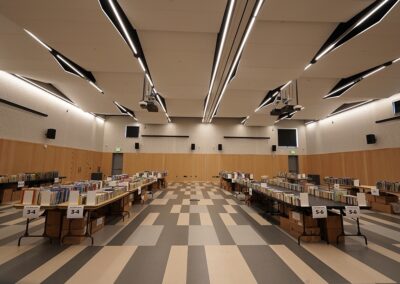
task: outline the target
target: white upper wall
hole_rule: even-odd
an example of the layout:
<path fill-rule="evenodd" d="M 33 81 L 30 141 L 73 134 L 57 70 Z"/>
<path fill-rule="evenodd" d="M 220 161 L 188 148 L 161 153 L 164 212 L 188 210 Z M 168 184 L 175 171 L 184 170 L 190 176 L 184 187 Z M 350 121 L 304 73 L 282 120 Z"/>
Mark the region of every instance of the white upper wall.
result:
<path fill-rule="evenodd" d="M 375 121 L 393 117 L 392 101 L 400 100 L 400 93 L 391 97 L 367 104 L 359 107 L 333 116 L 308 125 L 306 126 L 307 148 L 307 154 L 313 154 L 328 153 L 377 149 L 386 148 L 393 148 L 400 147 L 400 120 L 396 120 L 377 124 Z M 376 134 L 377 144 L 367 144 L 366 139 L 366 134 Z"/>
<path fill-rule="evenodd" d="M 241 124 L 237 120 L 223 119 L 215 119 L 212 124 L 205 124 L 201 123 L 201 119 L 195 119 L 173 118 L 172 123 L 159 125 L 141 124 L 134 122 L 130 117 L 110 117 L 105 121 L 104 142 L 104 152 L 114 152 L 116 147 L 120 147 L 122 152 L 161 153 L 211 153 L 234 154 L 271 154 L 271 145 L 277 145 L 276 127 L 248 127 Z M 299 148 L 293 148 L 279 147 L 276 154 L 287 154 L 291 150 L 295 150 L 297 154 L 305 154 L 305 126 L 295 121 L 284 121 L 279 124 L 279 128 L 298 128 Z M 139 138 L 125 138 L 126 125 L 136 125 L 140 127 Z M 191 136 L 188 138 L 153 138 L 141 137 L 142 134 L 161 135 L 186 135 Z M 244 139 L 224 139 L 223 136 L 254 136 L 269 137 L 272 139 L 266 140 Z M 140 143 L 140 150 L 134 150 L 135 141 Z M 223 145 L 223 151 L 218 151 L 217 147 L 218 143 Z M 196 146 L 196 150 L 191 152 L 190 148 L 193 142 Z"/>
<path fill-rule="evenodd" d="M 7 73 L 0 71 L 0 98 L 22 105 L 40 112 L 48 114 L 48 117 L 43 117 L 0 103 L 0 138 L 38 143 L 90 150 L 101 151 L 103 147 L 104 125 L 104 121 L 69 104 Z M 47 128 L 52 128 L 56 129 L 56 139 L 52 140 L 44 138 Z"/>

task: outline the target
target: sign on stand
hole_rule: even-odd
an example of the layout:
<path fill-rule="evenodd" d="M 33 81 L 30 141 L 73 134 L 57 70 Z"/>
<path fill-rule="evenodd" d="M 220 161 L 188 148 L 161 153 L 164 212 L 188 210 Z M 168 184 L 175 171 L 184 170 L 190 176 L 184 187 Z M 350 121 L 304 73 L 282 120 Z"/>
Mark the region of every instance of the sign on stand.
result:
<path fill-rule="evenodd" d="M 20 188 L 24 187 L 25 186 L 25 182 L 23 181 L 18 181 L 18 183 L 17 187 Z"/>
<path fill-rule="evenodd" d="M 70 219 L 79 219 L 83 218 L 84 205 L 72 205 L 67 207 L 67 218 Z"/>
<path fill-rule="evenodd" d="M 345 213 L 347 217 L 352 218 L 359 218 L 360 214 L 360 210 L 359 206 L 345 206 Z"/>
<path fill-rule="evenodd" d="M 54 179 L 54 183 L 59 183 L 59 178 L 57 177 L 55 178 Z"/>
<path fill-rule="evenodd" d="M 40 215 L 40 206 L 34 205 L 30 205 L 28 206 L 24 206 L 23 211 L 23 218 L 31 219 L 36 218 L 38 218 Z"/>
<path fill-rule="evenodd" d="M 372 188 L 371 190 L 371 194 L 375 196 L 379 196 L 379 189 L 375 187 L 376 188 Z"/>
<path fill-rule="evenodd" d="M 312 206 L 312 216 L 314 219 L 319 218 L 327 218 L 327 207 L 325 206 Z"/>
<path fill-rule="evenodd" d="M 252 188 L 249 188 L 249 195 L 252 196 Z"/>

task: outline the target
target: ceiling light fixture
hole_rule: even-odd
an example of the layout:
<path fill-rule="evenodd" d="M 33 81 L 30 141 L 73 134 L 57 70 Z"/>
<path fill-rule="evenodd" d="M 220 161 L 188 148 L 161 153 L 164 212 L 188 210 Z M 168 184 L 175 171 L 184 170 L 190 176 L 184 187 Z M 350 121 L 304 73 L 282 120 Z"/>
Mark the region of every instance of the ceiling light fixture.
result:
<path fill-rule="evenodd" d="M 127 111 L 124 107 L 117 102 L 115 101 L 112 102 L 116 105 L 118 106 L 116 107 L 119 107 L 122 111 L 126 113 Z"/>
<path fill-rule="evenodd" d="M 251 116 L 247 116 L 246 118 L 241 121 L 241 124 L 244 124 L 250 117 Z"/>
<path fill-rule="evenodd" d="M 255 22 L 255 18 L 254 15 L 253 15 L 248 26 L 247 27 L 246 31 L 235 57 L 232 65 L 231 66 L 230 70 L 225 82 L 222 90 L 217 101 L 217 103 L 214 109 L 214 111 L 210 121 L 211 122 L 213 117 L 214 117 L 223 97 L 230 79 L 231 78 L 234 71 L 235 70 L 242 52 L 246 42 Z M 259 2 L 263 2 L 263 0 L 259 0 Z M 259 4 L 258 2 L 257 7 Z"/>
<path fill-rule="evenodd" d="M 376 7 L 369 13 L 359 21 L 357 23 L 354 28 L 355 28 L 362 24 L 363 23 L 376 12 L 384 5 L 390 0 L 385 0 Z"/>
<path fill-rule="evenodd" d="M 29 31 L 25 29 L 23 30 L 27 33 L 33 38 L 40 44 L 49 51 L 51 52 L 52 50 L 52 48 L 47 45 L 43 42 L 37 37 L 32 33 Z"/>
<path fill-rule="evenodd" d="M 230 22 L 233 11 L 235 0 L 231 0 L 229 4 L 227 16 L 224 26 L 222 35 L 221 40 L 218 51 L 217 56 L 212 74 L 212 78 L 210 84 L 210 85 L 207 96 L 203 114 L 203 122 L 205 117 L 211 93 L 212 88 L 214 83 L 217 71 L 221 57 L 223 48 L 225 43 L 226 37 Z"/>
<path fill-rule="evenodd" d="M 154 86 L 154 85 L 148 73 L 145 73 L 145 75 L 148 81 L 153 88 Z"/>
<path fill-rule="evenodd" d="M 318 55 L 315 59 L 317 61 L 323 56 L 330 51 L 335 47 L 335 43 L 334 43 L 330 45 L 325 49 L 325 50 Z"/>
<path fill-rule="evenodd" d="M 313 65 L 311 63 L 307 65 L 304 69 L 305 72 L 307 69 L 308 69 Z"/>
<path fill-rule="evenodd" d="M 323 97 L 324 98 L 328 98 L 332 96 L 334 94 L 350 86 L 355 84 L 357 82 L 353 81 L 345 85 L 334 91 Z"/>
<path fill-rule="evenodd" d="M 91 85 L 95 88 L 101 93 L 104 94 L 103 90 L 99 88 L 96 84 L 91 81 L 88 81 L 90 85 Z"/>
<path fill-rule="evenodd" d="M 366 101 L 365 101 L 358 104 L 342 110 L 334 113 L 327 116 L 328 117 L 326 118 L 331 117 L 338 114 L 348 111 L 361 106 L 369 103 L 375 101 L 375 99 L 371 99 Z"/>
<path fill-rule="evenodd" d="M 280 92 L 281 91 L 283 90 L 292 83 L 292 80 L 288 82 L 280 88 Z"/>
<path fill-rule="evenodd" d="M 392 63 L 397 63 L 399 60 L 400 62 L 400 58 L 398 58 L 394 60 L 393 59 Z"/>
<path fill-rule="evenodd" d="M 141 58 L 140 57 L 138 58 L 139 64 L 141 67 L 144 73 L 145 72 L 146 74 L 146 69 L 143 62 Z"/>
<path fill-rule="evenodd" d="M 113 12 L 117 19 L 120 26 L 123 31 L 126 38 L 135 55 L 137 54 L 137 50 L 124 24 L 120 15 L 117 10 L 113 0 L 109 0 L 110 7 L 111 7 Z"/>
<path fill-rule="evenodd" d="M 386 68 L 386 66 L 382 66 L 377 69 L 361 77 L 364 79 L 380 71 L 385 68 Z"/>
<path fill-rule="evenodd" d="M 77 106 L 73 102 L 66 99 L 51 91 L 37 84 L 33 81 L 28 78 L 22 76 L 18 74 L 11 74 L 13 75 L 19 78 L 19 79 L 24 81 L 52 95 L 68 103 Z"/>

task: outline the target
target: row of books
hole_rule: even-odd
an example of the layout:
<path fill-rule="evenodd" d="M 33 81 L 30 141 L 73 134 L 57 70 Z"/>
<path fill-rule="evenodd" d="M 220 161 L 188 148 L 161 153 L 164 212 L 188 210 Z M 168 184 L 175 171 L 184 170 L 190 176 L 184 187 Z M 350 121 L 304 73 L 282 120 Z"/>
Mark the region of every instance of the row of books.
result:
<path fill-rule="evenodd" d="M 279 172 L 277 176 L 277 177 L 282 178 L 297 180 L 303 179 L 307 179 L 307 175 L 303 173 L 304 174 L 291 173 L 283 172 Z"/>
<path fill-rule="evenodd" d="M 89 192 L 85 193 L 80 196 L 82 196 L 81 200 L 82 204 L 91 205 L 96 205 L 111 199 L 119 196 L 127 192 L 128 188 L 124 186 L 117 186 L 115 187 L 105 187 L 100 190 L 101 191 Z"/>
<path fill-rule="evenodd" d="M 248 179 L 252 180 L 254 176 L 253 175 L 252 173 L 236 172 L 221 171 L 219 174 L 220 177 L 227 179 L 234 179 L 232 180 L 241 179 Z"/>
<path fill-rule="evenodd" d="M 345 203 L 351 205 L 357 206 L 358 205 L 357 196 L 349 195 L 343 195 L 339 198 L 341 198 L 340 202 Z"/>
<path fill-rule="evenodd" d="M 101 189 L 101 181 L 81 181 L 71 184 L 64 185 L 56 184 L 50 186 L 31 188 L 23 188 L 22 190 L 20 203 L 26 205 L 48 205 L 52 206 L 69 201 L 71 192 L 76 192 L 79 197 L 81 198 L 83 194 L 89 191 L 95 191 Z M 80 199 L 79 204 L 84 204 L 84 202 Z"/>
<path fill-rule="evenodd" d="M 167 175 L 167 171 L 143 171 L 145 172 L 140 172 L 136 174 L 136 176 L 141 177 L 154 177 L 158 179 L 162 179 L 166 177 Z"/>
<path fill-rule="evenodd" d="M 396 192 L 399 193 L 400 191 L 400 182 L 395 182 L 383 181 L 379 181 L 376 183 L 376 187 L 380 190 L 384 190 L 392 192 Z"/>
<path fill-rule="evenodd" d="M 252 189 L 270 197 L 280 200 L 284 202 L 295 206 L 299 206 L 301 205 L 299 196 L 296 195 L 292 193 L 286 192 L 272 188 L 259 186 L 259 184 L 254 184 L 255 187 Z"/>
<path fill-rule="evenodd" d="M 336 184 L 349 186 L 353 186 L 356 179 L 355 178 L 345 177 L 324 177 L 324 182 L 327 184 Z"/>
<path fill-rule="evenodd" d="M 0 183 L 12 183 L 20 181 L 30 182 L 31 181 L 51 180 L 58 177 L 59 175 L 57 171 L 52 171 L 48 172 L 44 172 L 28 173 L 23 173 L 12 175 L 10 175 L 0 176 Z"/>

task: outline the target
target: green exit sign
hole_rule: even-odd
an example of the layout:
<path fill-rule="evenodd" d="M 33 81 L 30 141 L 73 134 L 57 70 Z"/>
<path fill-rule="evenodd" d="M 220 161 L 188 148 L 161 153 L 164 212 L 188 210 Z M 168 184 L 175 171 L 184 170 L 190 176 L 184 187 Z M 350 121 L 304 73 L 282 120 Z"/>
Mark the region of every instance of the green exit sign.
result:
<path fill-rule="evenodd" d="M 121 147 L 116 147 L 115 150 L 115 152 L 121 152 Z"/>
<path fill-rule="evenodd" d="M 296 152 L 295 150 L 291 150 L 290 153 L 291 154 L 293 155 L 297 153 Z"/>

